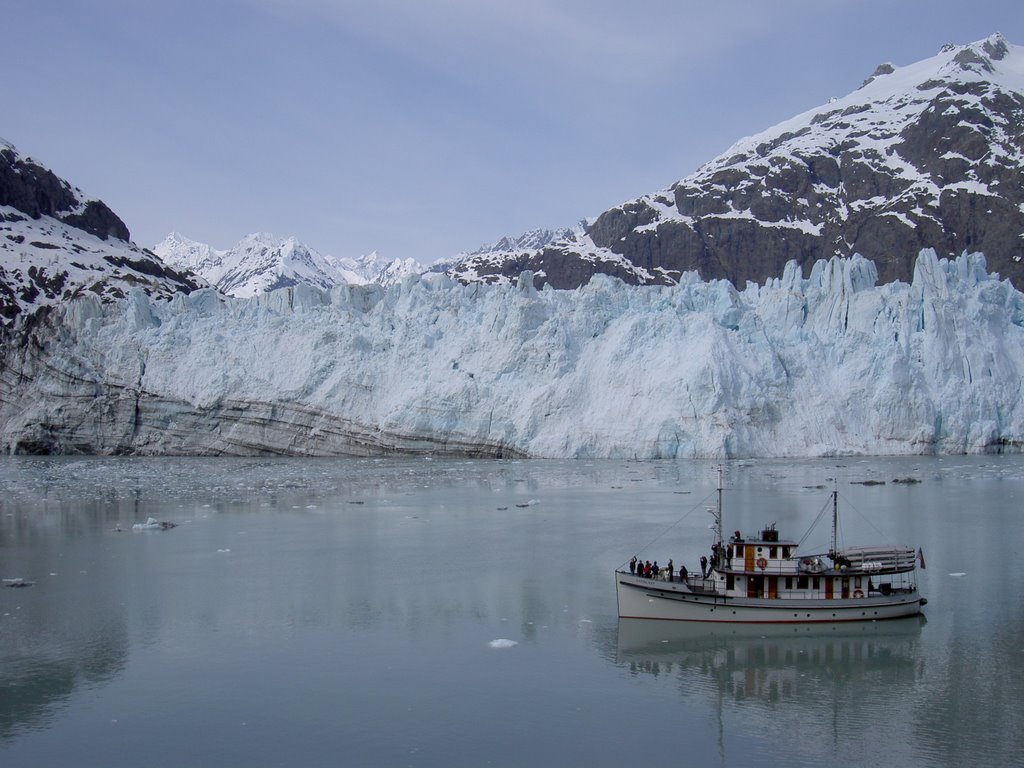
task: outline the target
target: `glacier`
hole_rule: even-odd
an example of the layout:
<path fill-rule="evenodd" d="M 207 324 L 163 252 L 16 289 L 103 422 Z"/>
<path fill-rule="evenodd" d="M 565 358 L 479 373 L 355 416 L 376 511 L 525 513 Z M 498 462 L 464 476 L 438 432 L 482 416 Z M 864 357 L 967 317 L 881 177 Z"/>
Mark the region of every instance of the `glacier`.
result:
<path fill-rule="evenodd" d="M 131 454 L 357 456 L 400 454 L 503 457 L 718 458 L 971 453 L 1020 450 L 1024 436 L 1021 390 L 1024 367 L 1024 295 L 988 270 L 979 252 L 941 260 L 932 249 L 917 256 L 912 282 L 877 285 L 876 265 L 860 256 L 818 261 L 806 277 L 793 261 L 779 277 L 738 290 L 725 280 L 705 282 L 689 272 L 674 286 L 631 286 L 601 274 L 578 290 L 535 289 L 530 272 L 509 285 L 461 284 L 438 272 L 409 276 L 396 286 L 340 285 L 327 292 L 302 284 L 239 300 L 205 288 L 161 300 L 135 288 L 124 300 L 106 303 L 88 295 L 19 317 L 6 330 L 0 384 L 0 435 L 6 452 Z"/>

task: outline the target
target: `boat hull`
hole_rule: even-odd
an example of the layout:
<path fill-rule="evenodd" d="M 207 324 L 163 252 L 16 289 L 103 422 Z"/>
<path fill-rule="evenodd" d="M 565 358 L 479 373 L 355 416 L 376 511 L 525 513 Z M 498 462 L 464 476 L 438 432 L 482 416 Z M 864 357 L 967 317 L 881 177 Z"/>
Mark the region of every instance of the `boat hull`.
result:
<path fill-rule="evenodd" d="M 724 596 L 697 592 L 679 582 L 667 582 L 637 577 L 628 573 L 616 572 L 616 583 L 619 618 L 625 618 L 704 622 L 783 624 L 885 620 L 917 615 L 921 612 L 922 598 L 917 591 L 886 595 L 870 595 L 863 597 L 827 599 L 823 598 L 777 599 Z"/>

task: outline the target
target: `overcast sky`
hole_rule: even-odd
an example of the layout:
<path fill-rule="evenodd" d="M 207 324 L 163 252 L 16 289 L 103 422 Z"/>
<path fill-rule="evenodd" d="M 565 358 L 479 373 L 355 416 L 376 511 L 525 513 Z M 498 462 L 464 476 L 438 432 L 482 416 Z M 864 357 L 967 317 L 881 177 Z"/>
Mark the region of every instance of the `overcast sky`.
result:
<path fill-rule="evenodd" d="M 104 200 L 125 220 L 136 243 L 151 247 L 172 230 L 222 249 L 257 230 L 296 238 L 324 253 L 351 258 L 376 250 L 388 258 L 414 258 L 425 264 L 531 228 L 567 226 L 639 195 L 665 188 L 744 137 L 857 88 L 882 61 L 903 65 L 934 55 L 947 42 L 968 43 L 1000 30 L 1013 44 L 1024 45 L 1024 3 L 1020 0 L 832 0 L 731 2 L 564 0 L 366 0 L 355 2 L 324 0 L 5 0 L 1 13 L 3 110 L 0 135 L 90 194 Z"/>

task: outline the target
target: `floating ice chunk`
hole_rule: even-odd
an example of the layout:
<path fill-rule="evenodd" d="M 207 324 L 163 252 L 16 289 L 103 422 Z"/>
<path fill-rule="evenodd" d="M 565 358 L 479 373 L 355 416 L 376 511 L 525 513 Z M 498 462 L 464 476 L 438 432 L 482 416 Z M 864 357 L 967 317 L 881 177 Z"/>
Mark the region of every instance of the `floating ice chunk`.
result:
<path fill-rule="evenodd" d="M 962 577 L 966 575 L 966 573 L 964 572 L 953 572 L 955 573 L 950 573 L 949 576 L 954 577 Z"/>
<path fill-rule="evenodd" d="M 220 553 L 229 553 L 231 552 L 230 548 L 225 548 L 223 549 L 218 549 L 217 552 Z"/>
<path fill-rule="evenodd" d="M 492 648 L 510 648 L 515 646 L 519 643 L 516 641 L 508 639 L 497 639 L 490 641 L 489 646 Z"/>
<path fill-rule="evenodd" d="M 154 530 L 166 530 L 177 526 L 175 523 L 158 521 L 151 517 L 147 519 L 146 523 L 137 523 L 132 526 L 133 531 Z"/>

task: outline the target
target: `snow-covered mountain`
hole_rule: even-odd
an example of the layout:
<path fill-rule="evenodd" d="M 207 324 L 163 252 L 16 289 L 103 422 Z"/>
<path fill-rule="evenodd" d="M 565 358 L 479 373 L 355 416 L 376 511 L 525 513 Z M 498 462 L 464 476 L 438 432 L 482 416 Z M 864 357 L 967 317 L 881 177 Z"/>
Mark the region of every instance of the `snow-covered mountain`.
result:
<path fill-rule="evenodd" d="M 374 251 L 369 254 L 357 258 L 339 257 L 327 257 L 345 277 L 346 282 L 353 284 L 375 284 L 387 287 L 400 283 L 408 276 L 422 273 L 425 268 L 413 259 L 387 259 Z"/>
<path fill-rule="evenodd" d="M 178 292 L 188 292 L 206 284 L 168 268 L 153 254 L 130 243 L 128 228 L 104 203 L 88 196 L 33 159 L 24 157 L 8 142 L 0 139 L 0 323 L 9 323 L 18 315 L 88 294 L 110 301 L 122 298 L 134 287 L 141 287 L 153 295 L 168 298 Z"/>
<path fill-rule="evenodd" d="M 563 242 L 570 241 L 584 234 L 586 222 L 580 222 L 577 226 L 557 229 L 533 229 L 516 236 L 506 236 L 493 243 L 486 244 L 470 252 L 459 254 L 452 258 L 438 261 L 431 267 L 431 271 L 443 272 L 462 282 L 508 283 L 513 281 L 520 273 L 528 268 L 529 259 L 539 250 Z M 521 267 L 517 272 L 516 265 Z"/>
<path fill-rule="evenodd" d="M 583 284 L 595 273 L 611 274 L 633 284 L 671 284 L 693 269 L 705 279 L 725 278 L 738 287 L 781 275 L 787 262 L 793 259 L 807 268 L 817 260 L 860 253 L 878 264 L 881 282 L 910 279 L 917 252 L 930 246 L 946 257 L 977 250 L 987 254 L 989 267 L 1024 288 L 1024 50 L 996 34 L 975 44 L 945 47 L 937 56 L 905 67 L 881 64 L 858 90 L 745 139 L 671 187 L 606 211 L 572 241 L 552 244 L 529 252 L 467 258 L 453 274 L 464 280 L 514 279 L 524 267 L 534 271 L 538 282 L 565 288 Z"/>
<path fill-rule="evenodd" d="M 250 234 L 229 250 L 216 250 L 206 244 L 194 241 L 178 233 L 172 233 L 153 249 L 169 266 L 197 274 L 229 296 L 245 298 L 285 287 L 303 284 L 327 290 L 342 284 L 362 284 L 373 282 L 388 285 L 401 280 L 405 275 L 423 269 L 413 260 L 384 260 L 376 252 L 357 259 L 340 259 L 323 255 L 293 238 L 281 239 L 266 233 Z"/>

